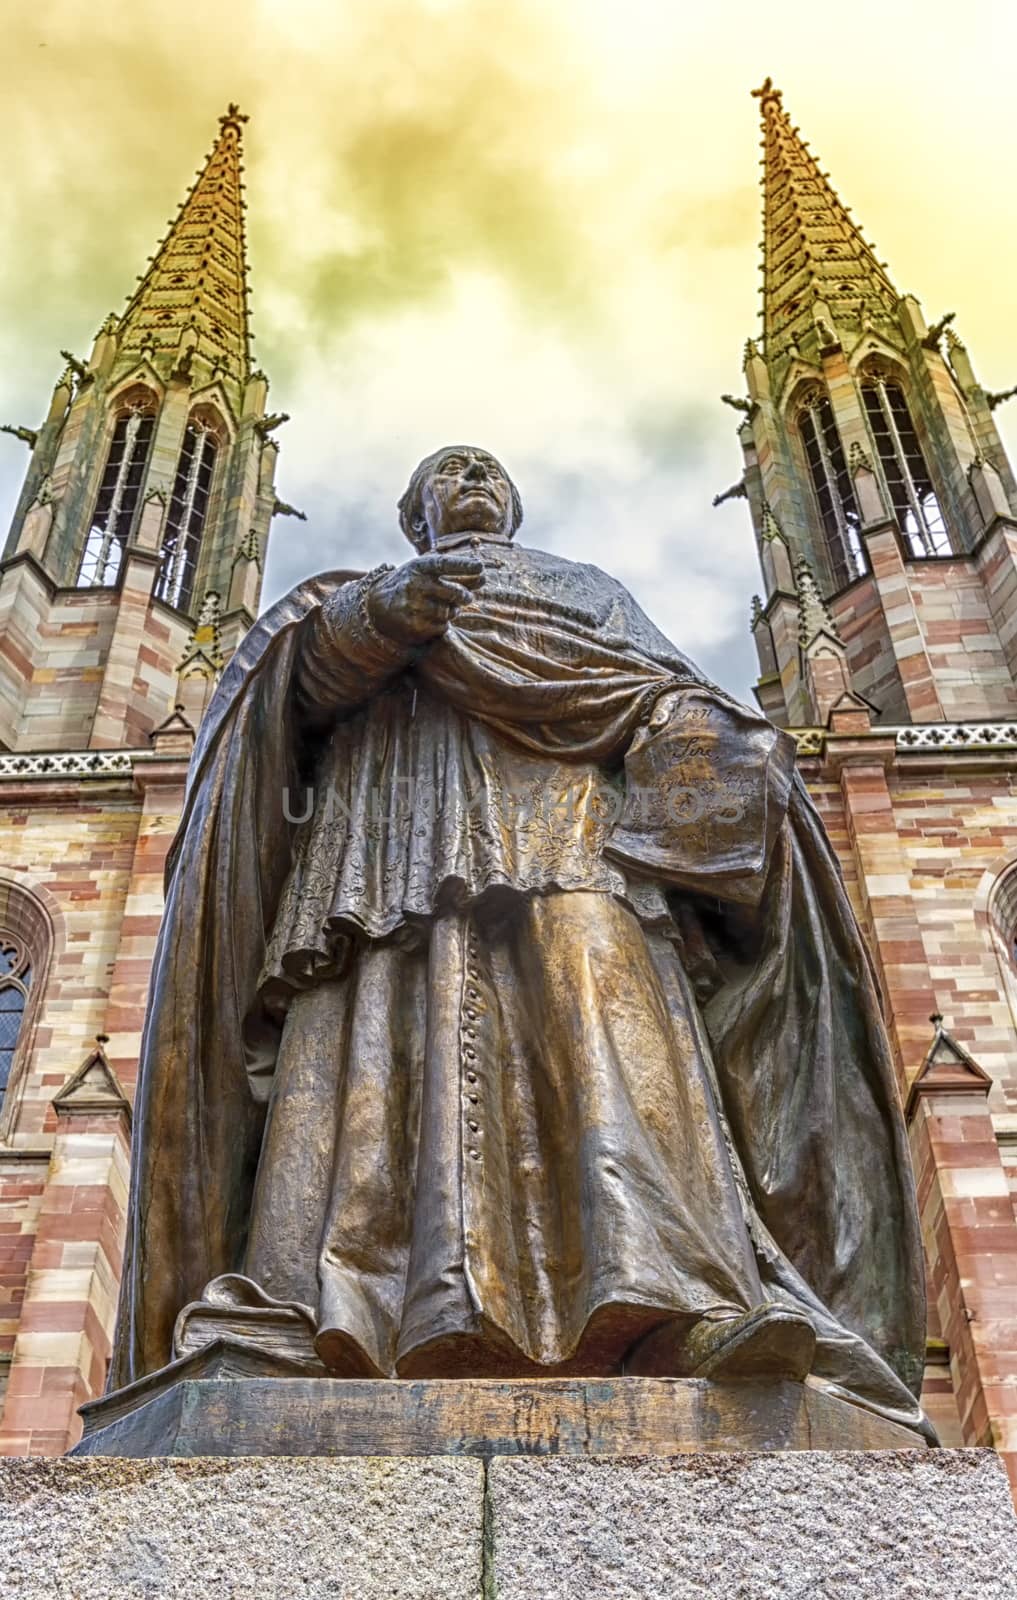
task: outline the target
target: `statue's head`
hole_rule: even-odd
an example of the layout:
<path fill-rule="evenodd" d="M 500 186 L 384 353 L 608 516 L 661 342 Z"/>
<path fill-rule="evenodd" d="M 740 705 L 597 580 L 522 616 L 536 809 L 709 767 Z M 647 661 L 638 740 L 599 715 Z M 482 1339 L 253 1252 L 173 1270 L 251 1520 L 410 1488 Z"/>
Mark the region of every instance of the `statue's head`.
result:
<path fill-rule="evenodd" d="M 399 503 L 400 524 L 409 541 L 420 551 L 438 547 L 445 541 L 465 533 L 483 533 L 511 539 L 522 522 L 522 504 L 517 489 L 497 459 L 481 449 L 464 447 L 446 447 L 425 458 L 416 468 Z"/>

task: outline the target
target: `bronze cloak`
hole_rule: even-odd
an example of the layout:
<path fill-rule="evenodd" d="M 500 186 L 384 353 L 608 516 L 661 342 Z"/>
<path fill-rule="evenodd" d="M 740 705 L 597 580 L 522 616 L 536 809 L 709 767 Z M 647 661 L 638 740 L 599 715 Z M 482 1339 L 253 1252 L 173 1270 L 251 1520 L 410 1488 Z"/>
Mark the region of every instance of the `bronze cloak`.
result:
<path fill-rule="evenodd" d="M 908 1148 L 873 974 L 831 849 L 800 780 L 769 786 L 775 802 L 764 820 L 765 862 L 720 862 L 714 894 L 683 895 L 681 852 L 696 829 L 678 835 L 652 807 L 625 813 L 617 830 L 616 852 L 676 886 L 675 910 L 712 1047 L 718 1106 L 729 1134 L 749 1231 L 767 1291 L 808 1311 L 819 1336 L 816 1374 L 854 1399 L 919 1428 L 924 1425 L 916 1404 L 924 1357 L 924 1269 Z M 289 697 L 301 625 L 350 574 L 336 572 L 302 584 L 255 623 L 227 669 L 199 732 L 181 825 L 168 861 L 165 915 L 154 964 L 138 1092 L 134 1162 L 123 1282 L 110 1386 L 120 1387 L 170 1360 L 175 1316 L 211 1279 L 240 1267 L 266 1110 L 258 1082 L 270 1078 L 279 1030 L 256 1005 L 258 981 L 291 854 L 285 795 L 301 781 Z M 679 705 L 720 706 L 769 752 L 784 736 L 701 681 L 684 658 L 660 639 L 659 680 L 690 691 Z M 629 776 L 651 792 L 688 732 L 655 715 L 631 743 Z M 728 800 L 736 810 L 747 798 L 736 780 Z"/>

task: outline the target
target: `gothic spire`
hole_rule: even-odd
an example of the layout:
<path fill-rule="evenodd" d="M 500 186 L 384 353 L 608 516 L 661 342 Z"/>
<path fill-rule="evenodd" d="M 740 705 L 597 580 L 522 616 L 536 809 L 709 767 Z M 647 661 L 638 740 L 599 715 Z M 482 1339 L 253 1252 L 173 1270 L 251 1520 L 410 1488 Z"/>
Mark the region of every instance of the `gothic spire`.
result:
<path fill-rule="evenodd" d="M 233 103 L 219 120 L 220 133 L 124 313 L 119 326 L 119 352 L 148 352 L 159 366 L 167 356 L 171 365 L 189 367 L 196 356 L 208 375 L 215 373 L 231 387 L 244 385 L 250 372 L 250 362 L 241 152 L 242 124 L 248 120 Z"/>
<path fill-rule="evenodd" d="M 838 341 L 838 330 L 845 326 L 860 331 L 867 319 L 879 320 L 893 314 L 899 298 L 884 268 L 844 206 L 783 107 L 781 93 L 768 77 L 760 89 L 751 91 L 760 101 L 764 157 L 763 324 L 767 360 L 791 352 L 813 337 L 820 348 Z"/>

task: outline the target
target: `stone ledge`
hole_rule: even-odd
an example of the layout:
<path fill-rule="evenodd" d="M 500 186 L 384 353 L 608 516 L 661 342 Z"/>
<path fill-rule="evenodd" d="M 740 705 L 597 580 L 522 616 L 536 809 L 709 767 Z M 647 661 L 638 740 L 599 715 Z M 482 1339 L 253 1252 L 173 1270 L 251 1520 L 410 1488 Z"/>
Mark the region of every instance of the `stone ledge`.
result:
<path fill-rule="evenodd" d="M 373 1380 L 261 1375 L 264 1356 L 219 1341 L 124 1389 L 81 1408 L 86 1430 L 74 1456 L 150 1457 L 520 1455 L 672 1455 L 676 1452 L 925 1449 L 920 1436 L 808 1385 L 789 1382 L 715 1383 L 700 1379 Z"/>

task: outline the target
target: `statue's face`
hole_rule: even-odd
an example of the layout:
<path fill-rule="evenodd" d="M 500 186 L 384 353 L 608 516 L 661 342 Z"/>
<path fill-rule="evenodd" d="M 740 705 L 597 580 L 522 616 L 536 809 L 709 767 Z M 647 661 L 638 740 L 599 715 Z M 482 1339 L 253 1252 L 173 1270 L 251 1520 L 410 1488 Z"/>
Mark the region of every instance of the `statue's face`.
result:
<path fill-rule="evenodd" d="M 449 450 L 439 458 L 422 487 L 421 501 L 432 544 L 439 547 L 445 539 L 465 532 L 498 533 L 510 538 L 512 523 L 512 501 L 509 480 L 498 462 L 482 450 L 464 448 Z"/>

